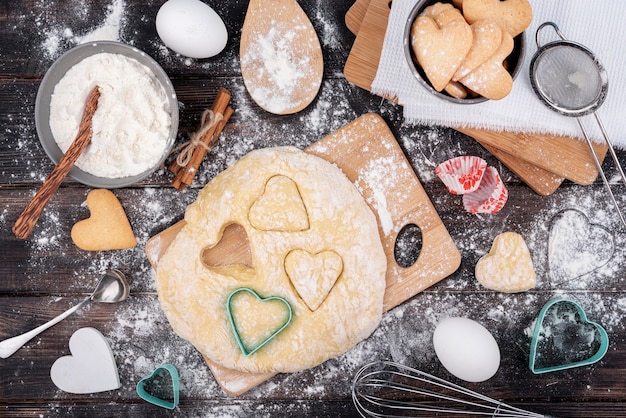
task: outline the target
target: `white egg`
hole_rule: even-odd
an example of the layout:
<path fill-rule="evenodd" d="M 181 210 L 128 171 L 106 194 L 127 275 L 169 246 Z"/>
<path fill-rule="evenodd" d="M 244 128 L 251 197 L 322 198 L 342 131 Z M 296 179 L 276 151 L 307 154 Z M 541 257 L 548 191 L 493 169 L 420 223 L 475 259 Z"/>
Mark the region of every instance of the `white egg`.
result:
<path fill-rule="evenodd" d="M 468 382 L 481 382 L 490 378 L 497 372 L 500 362 L 500 352 L 497 342 L 489 331 L 479 323 L 467 318 L 453 317 L 442 320 L 437 326 L 434 332 L 433 339 L 434 348 L 438 358 L 445 368 L 453 375 Z"/>
<path fill-rule="evenodd" d="M 169 0 L 159 8 L 156 18 L 156 28 L 159 36 L 165 45 L 181 55 L 192 58 L 207 58 L 217 55 L 225 48 L 228 38 L 227 30 L 224 23 L 220 17 L 211 7 L 199 0 Z"/>

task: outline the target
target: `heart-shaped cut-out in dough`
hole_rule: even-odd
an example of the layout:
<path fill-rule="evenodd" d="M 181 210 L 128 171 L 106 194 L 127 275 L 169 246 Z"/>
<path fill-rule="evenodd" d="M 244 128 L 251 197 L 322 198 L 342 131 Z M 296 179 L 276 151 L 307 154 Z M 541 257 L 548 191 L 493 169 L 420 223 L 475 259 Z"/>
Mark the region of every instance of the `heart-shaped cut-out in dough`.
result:
<path fill-rule="evenodd" d="M 484 287 L 501 292 L 512 293 L 525 291 L 536 286 L 536 275 L 529 250 L 523 238 L 520 234 L 513 232 L 504 232 L 495 238 L 490 252 L 481 258 L 477 263 L 475 269 L 475 274 L 477 279 Z"/>
<path fill-rule="evenodd" d="M 312 254 L 305 250 L 297 249 L 288 253 L 285 259 L 285 270 L 290 280 L 297 292 L 311 310 L 316 311 L 326 298 L 340 276 L 343 270 L 343 261 L 340 255 L 331 250 L 327 250 Z"/>
<path fill-rule="evenodd" d="M 592 224 L 584 213 L 574 209 L 568 209 L 557 214 L 552 220 L 549 237 L 548 248 L 548 259 L 549 273 L 552 285 L 556 285 L 588 274 L 607 264 L 612 257 L 615 249 L 613 233 L 601 225 Z"/>
<path fill-rule="evenodd" d="M 254 268 L 249 239 L 244 227 L 236 223 L 232 223 L 225 227 L 217 244 L 207 247 L 203 249 L 200 257 L 204 266 L 218 273 L 236 278 L 239 280 L 250 281 L 254 279 L 256 275 Z"/>
<path fill-rule="evenodd" d="M 586 314 L 581 306 L 576 302 L 565 299 L 554 299 L 544 305 L 535 323 L 531 343 L 529 361 L 529 367 L 533 373 L 537 374 L 573 368 L 592 364 L 603 358 L 607 351 L 609 343 L 608 336 L 603 327 L 594 322 L 588 321 Z"/>
<path fill-rule="evenodd" d="M 164 364 L 156 369 L 149 375 L 143 378 L 137 383 L 136 390 L 139 396 L 144 400 L 158 406 L 169 409 L 173 409 L 178 405 L 179 399 L 179 375 L 176 367 L 171 364 Z"/>
<path fill-rule="evenodd" d="M 292 321 L 293 313 L 290 303 L 285 299 L 278 296 L 262 297 L 251 288 L 238 288 L 229 295 L 226 304 L 228 318 L 236 341 L 244 356 L 250 356 L 268 343 L 285 329 Z"/>
<path fill-rule="evenodd" d="M 433 87 L 437 91 L 442 91 L 450 81 L 472 46 L 472 31 L 469 25 L 462 19 L 448 19 L 442 27 L 432 18 L 428 16 L 418 16 L 411 28 L 411 45 L 418 63 L 422 68 Z"/>
<path fill-rule="evenodd" d="M 492 56 L 460 80 L 463 85 L 488 99 L 494 100 L 498 100 L 503 98 L 509 94 L 512 88 L 513 82 L 511 74 L 504 68 L 503 63 L 506 58 L 510 55 L 514 47 L 514 41 L 510 34 L 505 31 L 501 31 L 501 42 L 499 46 Z"/>
<path fill-rule="evenodd" d="M 114 390 L 121 387 L 117 368 L 113 354 L 105 337 L 97 329 L 86 327 L 76 331 L 69 340 L 69 347 L 72 355 L 61 357 L 54 362 L 50 371 L 50 375 L 53 382 L 58 388 L 68 393 L 85 394 Z"/>
<path fill-rule="evenodd" d="M 309 227 L 309 221 L 307 211 L 296 183 L 291 178 L 281 175 L 275 175 L 267 181 L 264 192 L 252 205 L 249 212 L 249 219 L 252 225 L 257 229 L 267 231 L 281 231 L 290 232 L 307 230 Z"/>
<path fill-rule="evenodd" d="M 71 236 L 74 243 L 80 248 L 87 251 L 100 251 L 125 249 L 134 247 L 137 243 L 136 239 L 123 207 L 117 198 L 110 190 L 102 189 L 96 189 L 89 193 L 86 200 L 91 216 L 78 222 L 72 227 Z"/>
<path fill-rule="evenodd" d="M 493 21 L 514 37 L 524 31 L 530 24 L 532 20 L 532 8 L 528 0 L 463 0 L 462 7 L 465 18 L 471 24 L 479 20 L 488 19 Z"/>

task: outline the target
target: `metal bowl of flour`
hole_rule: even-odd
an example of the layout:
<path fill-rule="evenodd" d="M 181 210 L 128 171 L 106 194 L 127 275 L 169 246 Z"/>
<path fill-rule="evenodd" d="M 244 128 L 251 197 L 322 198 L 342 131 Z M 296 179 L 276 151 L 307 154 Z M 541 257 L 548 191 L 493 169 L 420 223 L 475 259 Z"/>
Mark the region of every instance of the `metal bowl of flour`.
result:
<path fill-rule="evenodd" d="M 41 143 L 46 153 L 56 165 L 64 154 L 56 143 L 50 125 L 50 108 L 52 95 L 56 86 L 69 69 L 86 58 L 96 54 L 103 53 L 119 54 L 134 59 L 151 71 L 164 89 L 169 106 L 170 116 L 170 125 L 167 134 L 167 143 L 159 162 L 152 167 L 139 174 L 125 177 L 101 177 L 87 172 L 76 166 L 70 171 L 69 176 L 85 185 L 98 188 L 114 188 L 125 187 L 145 179 L 162 165 L 171 150 L 177 135 L 179 119 L 177 97 L 170 79 L 158 63 L 145 53 L 131 46 L 117 42 L 105 41 L 99 41 L 82 44 L 71 49 L 56 60 L 45 75 L 39 87 L 35 104 L 35 119 L 36 129 Z"/>

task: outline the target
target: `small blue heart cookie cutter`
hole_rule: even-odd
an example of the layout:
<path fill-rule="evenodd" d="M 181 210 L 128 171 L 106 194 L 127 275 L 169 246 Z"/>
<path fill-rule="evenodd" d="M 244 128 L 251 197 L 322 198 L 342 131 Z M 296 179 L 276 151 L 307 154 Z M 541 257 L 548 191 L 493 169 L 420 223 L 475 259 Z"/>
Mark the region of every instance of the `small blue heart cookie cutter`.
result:
<path fill-rule="evenodd" d="M 179 375 L 176 367 L 171 364 L 163 364 L 157 368 L 149 375 L 143 378 L 137 383 L 136 390 L 138 395 L 144 400 L 157 406 L 169 409 L 175 409 L 179 402 Z M 152 393 L 149 393 L 146 389 L 147 384 L 162 376 L 164 374 L 170 377 L 172 393 L 171 400 L 161 398 Z"/>
<path fill-rule="evenodd" d="M 285 329 L 291 322 L 293 318 L 293 310 L 290 303 L 285 299 L 278 296 L 262 297 L 255 291 L 249 288 L 243 287 L 234 290 L 227 298 L 226 307 L 228 318 L 236 341 L 240 349 L 245 357 L 250 356 L 264 346 Z M 285 305 L 287 312 L 287 317 L 285 321 L 265 339 L 260 343 L 252 347 L 247 347 L 244 343 L 239 332 L 236 322 L 232 312 L 232 301 L 233 297 L 242 292 L 245 292 L 251 294 L 260 302 L 266 302 L 275 300 L 281 302 Z"/>
<path fill-rule="evenodd" d="M 543 307 L 538 316 L 534 328 L 530 348 L 529 367 L 533 373 L 539 374 L 568 369 L 589 365 L 597 362 L 602 359 L 608 350 L 609 340 L 608 336 L 604 328 L 600 325 L 594 322 L 588 320 L 584 309 L 576 302 L 568 299 L 558 298 L 547 302 Z M 580 319 L 580 322 L 591 325 L 598 332 L 600 339 L 600 344 L 598 350 L 591 356 L 586 359 L 569 363 L 540 368 L 536 367 L 537 349 L 542 329 L 545 316 L 552 307 L 558 304 L 567 304 L 574 307 Z"/>

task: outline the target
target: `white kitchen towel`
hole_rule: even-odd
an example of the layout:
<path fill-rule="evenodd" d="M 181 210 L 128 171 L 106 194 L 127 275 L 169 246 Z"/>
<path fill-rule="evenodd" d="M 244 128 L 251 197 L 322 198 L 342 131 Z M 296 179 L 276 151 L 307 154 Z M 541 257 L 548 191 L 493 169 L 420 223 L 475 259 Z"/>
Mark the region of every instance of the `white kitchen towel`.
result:
<path fill-rule="evenodd" d="M 500 131 L 545 133 L 583 138 L 575 118 L 563 116 L 549 109 L 534 95 L 529 80 L 529 64 L 536 51 L 535 34 L 538 27 L 545 21 L 554 21 L 568 40 L 575 41 L 589 48 L 606 68 L 609 82 L 608 97 L 597 113 L 601 118 L 611 140 L 616 147 L 626 149 L 626 61 L 626 31 L 623 26 L 626 15 L 626 1 L 604 0 L 531 0 L 533 19 L 525 34 L 526 54 L 511 93 L 502 100 L 485 102 L 471 105 L 456 104 L 435 97 L 419 84 L 410 70 L 406 61 L 403 46 L 403 35 L 406 22 L 416 0 L 393 0 L 378 71 L 372 85 L 372 91 L 377 94 L 397 97 L 400 104 L 404 106 L 404 117 L 407 122 L 419 124 L 435 124 L 452 127 L 470 127 Z M 595 140 L 601 141 L 601 134 L 591 114 L 582 118 Z M 540 39 L 545 42 L 559 39 L 550 27 L 542 30 Z"/>

